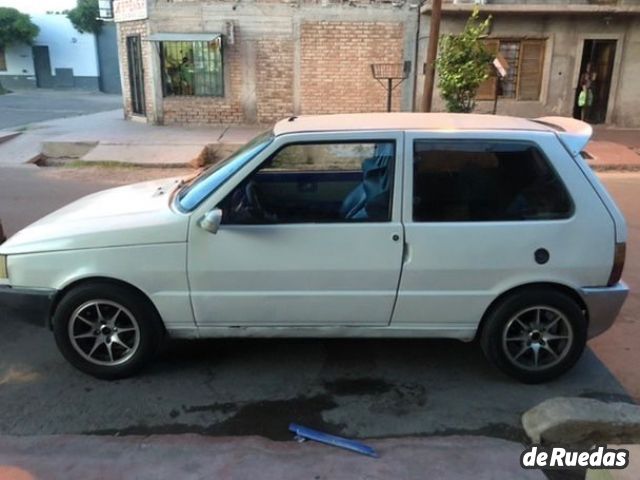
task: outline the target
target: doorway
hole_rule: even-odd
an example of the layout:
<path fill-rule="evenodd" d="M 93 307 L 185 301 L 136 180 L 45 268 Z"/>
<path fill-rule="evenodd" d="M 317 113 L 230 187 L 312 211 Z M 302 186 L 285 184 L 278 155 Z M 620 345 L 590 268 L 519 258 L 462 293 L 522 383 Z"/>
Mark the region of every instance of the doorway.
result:
<path fill-rule="evenodd" d="M 39 88 L 54 88 L 54 78 L 51 72 L 51 66 L 48 46 L 33 46 L 32 49 L 34 66 L 36 78 L 36 86 Z"/>
<path fill-rule="evenodd" d="M 103 22 L 100 32 L 96 36 L 98 51 L 98 57 L 100 76 L 100 90 L 105 93 L 116 94 L 121 94 L 122 90 L 118 60 L 118 43 L 115 23 L 111 22 Z"/>
<path fill-rule="evenodd" d="M 142 62 L 141 39 L 139 35 L 134 36 L 128 36 L 126 41 L 127 47 L 128 70 L 129 78 L 132 113 L 140 115 L 145 115 L 144 72 Z"/>
<path fill-rule="evenodd" d="M 574 118 L 581 118 L 589 123 L 596 124 L 605 122 L 607 113 L 613 71 L 617 40 L 605 39 L 585 39 L 584 43 L 579 76 L 574 101 Z M 588 96 L 590 99 L 584 109 L 578 106 L 578 99 L 584 85 L 591 92 Z"/>

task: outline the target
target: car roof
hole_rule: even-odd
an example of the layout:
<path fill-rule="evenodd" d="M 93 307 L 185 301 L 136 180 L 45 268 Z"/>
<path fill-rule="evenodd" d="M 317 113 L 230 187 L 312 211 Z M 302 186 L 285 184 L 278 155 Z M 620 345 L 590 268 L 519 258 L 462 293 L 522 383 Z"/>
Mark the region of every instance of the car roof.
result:
<path fill-rule="evenodd" d="M 523 118 L 496 115 L 474 114 L 439 113 L 417 113 L 404 112 L 400 113 L 365 113 L 299 116 L 293 116 L 276 123 L 273 130 L 275 135 L 280 135 L 291 133 L 330 131 L 400 130 L 442 131 L 471 130 L 515 130 L 538 131 L 554 131 L 551 126 Z"/>

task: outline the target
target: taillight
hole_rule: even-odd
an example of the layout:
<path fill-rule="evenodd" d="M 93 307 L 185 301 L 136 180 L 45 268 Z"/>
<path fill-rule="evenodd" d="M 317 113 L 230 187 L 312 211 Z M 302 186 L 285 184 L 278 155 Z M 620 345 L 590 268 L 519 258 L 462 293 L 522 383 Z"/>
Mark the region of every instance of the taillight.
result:
<path fill-rule="evenodd" d="M 626 243 L 616 243 L 615 246 L 614 259 L 612 268 L 609 279 L 607 285 L 612 286 L 616 284 L 620 281 L 625 261 L 626 249 Z"/>

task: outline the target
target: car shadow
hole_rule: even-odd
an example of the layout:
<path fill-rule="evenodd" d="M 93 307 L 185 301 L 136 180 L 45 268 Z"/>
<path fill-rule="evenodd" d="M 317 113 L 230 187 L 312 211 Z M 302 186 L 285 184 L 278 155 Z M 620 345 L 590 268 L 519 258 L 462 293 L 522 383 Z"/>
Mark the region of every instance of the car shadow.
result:
<path fill-rule="evenodd" d="M 181 417 L 205 412 L 220 420 L 204 429 L 203 433 L 226 435 L 258 434 L 277 439 L 291 438 L 283 427 L 291 421 L 308 424 L 332 433 L 363 437 L 472 433 L 524 441 L 524 435 L 520 425 L 520 414 L 542 401 L 555 396 L 580 396 L 612 401 L 631 401 L 620 385 L 589 349 L 574 369 L 555 381 L 538 385 L 524 385 L 504 375 L 490 365 L 475 342 L 467 343 L 451 340 L 397 339 L 250 339 L 244 338 L 170 342 L 160 355 L 159 359 L 142 374 L 148 378 L 168 379 L 194 375 L 202 377 L 212 392 L 211 400 L 195 399 L 179 413 Z"/>
<path fill-rule="evenodd" d="M 98 380 L 74 369 L 58 353 L 48 330 L 10 322 L 1 325 L 0 404 L 0 433 L 21 435 L 75 433 L 119 435 L 173 433 L 197 433 L 209 435 L 259 435 L 280 441 L 293 438 L 288 429 L 290 421 L 331 433 L 358 438 L 376 438 L 415 435 L 475 434 L 525 441 L 519 419 L 524 411 L 547 399 L 559 396 L 578 396 L 630 402 L 622 387 L 589 349 L 574 368 L 556 381 L 538 385 L 524 385 L 505 376 L 487 362 L 477 344 L 446 340 L 398 339 L 224 339 L 168 342 L 153 362 L 134 377 L 115 381 Z"/>

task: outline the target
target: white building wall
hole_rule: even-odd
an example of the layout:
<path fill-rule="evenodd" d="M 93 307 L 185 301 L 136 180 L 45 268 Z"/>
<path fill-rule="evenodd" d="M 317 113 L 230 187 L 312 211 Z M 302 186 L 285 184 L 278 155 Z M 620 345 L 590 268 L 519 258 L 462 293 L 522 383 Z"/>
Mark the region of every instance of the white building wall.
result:
<path fill-rule="evenodd" d="M 0 75 L 34 75 L 34 68 L 31 47 L 24 44 L 20 44 L 16 45 L 12 45 L 5 47 L 5 54 L 7 70 L 5 71 L 0 71 Z"/>
<path fill-rule="evenodd" d="M 88 33 L 81 33 L 76 30 L 66 16 L 62 14 L 36 14 L 31 16 L 33 22 L 40 27 L 40 32 L 34 43 L 36 45 L 48 46 L 52 71 L 53 76 L 56 68 L 72 68 L 75 77 L 97 77 L 99 73 L 95 35 Z"/>

